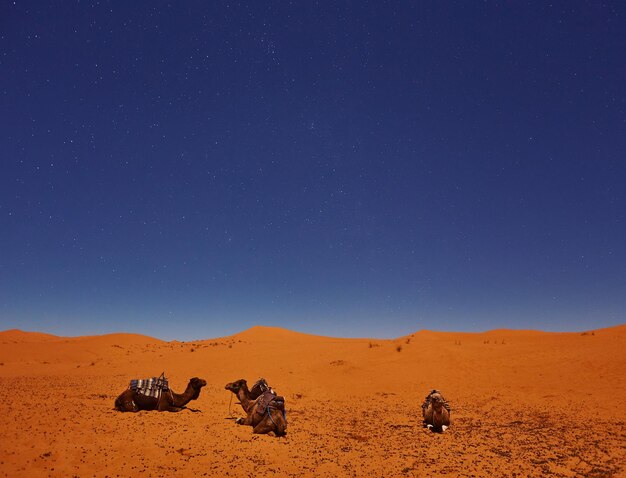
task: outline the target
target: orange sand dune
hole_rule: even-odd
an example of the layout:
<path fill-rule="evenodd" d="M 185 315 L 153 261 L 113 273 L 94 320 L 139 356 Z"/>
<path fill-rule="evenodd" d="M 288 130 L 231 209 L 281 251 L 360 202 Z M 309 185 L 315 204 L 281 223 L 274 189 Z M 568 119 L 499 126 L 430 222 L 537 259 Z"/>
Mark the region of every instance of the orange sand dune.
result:
<path fill-rule="evenodd" d="M 477 333 L 452 333 L 423 331 L 393 340 L 352 339 L 312 336 L 277 328 L 255 327 L 234 336 L 188 342 L 165 342 L 143 336 L 127 334 L 67 338 L 13 330 L 0 333 L 0 394 L 5 408 L 0 416 L 0 475 L 10 477 L 57 476 L 351 476 L 412 477 L 445 474 L 449 476 L 626 476 L 626 330 L 626 326 L 575 333 L 499 330 Z M 250 428 L 236 425 L 230 415 L 240 416 L 242 411 L 224 388 L 225 383 L 244 377 L 251 382 L 262 376 L 285 398 L 289 425 L 287 437 L 253 436 Z M 156 376 L 164 370 L 174 391 L 182 391 L 192 376 L 208 381 L 198 400 L 190 403 L 190 409 L 179 413 L 140 412 L 122 414 L 112 409 L 115 397 L 127 387 L 129 379 Z M 445 434 L 435 434 L 421 427 L 420 403 L 431 388 L 439 388 L 452 405 L 452 426 Z"/>
<path fill-rule="evenodd" d="M 27 332 L 17 329 L 10 329 L 12 330 L 0 331 L 0 344 L 11 343 L 37 343 L 61 340 L 63 338 L 53 335 L 35 332 Z"/>

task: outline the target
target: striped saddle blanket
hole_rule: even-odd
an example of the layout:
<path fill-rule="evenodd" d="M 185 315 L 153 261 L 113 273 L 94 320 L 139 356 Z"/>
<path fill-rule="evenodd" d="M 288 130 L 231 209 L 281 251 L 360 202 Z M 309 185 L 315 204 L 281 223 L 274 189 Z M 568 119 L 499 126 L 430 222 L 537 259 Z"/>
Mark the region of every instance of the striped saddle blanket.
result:
<path fill-rule="evenodd" d="M 129 389 L 146 396 L 159 398 L 162 391 L 166 391 L 169 390 L 168 382 L 163 374 L 159 377 L 154 377 L 146 379 L 134 379 L 130 381 Z"/>

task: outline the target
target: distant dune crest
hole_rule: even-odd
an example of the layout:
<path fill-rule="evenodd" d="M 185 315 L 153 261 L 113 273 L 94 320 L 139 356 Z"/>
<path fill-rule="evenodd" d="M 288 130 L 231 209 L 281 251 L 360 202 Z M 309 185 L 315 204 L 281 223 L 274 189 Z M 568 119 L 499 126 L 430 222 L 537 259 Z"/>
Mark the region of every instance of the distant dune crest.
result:
<path fill-rule="evenodd" d="M 129 333 L 114 333 L 101 335 L 64 337 L 40 332 L 23 331 L 19 329 L 11 329 L 0 332 L 0 342 L 14 342 L 35 343 L 63 341 L 81 341 L 85 340 L 109 342 L 124 345 L 134 344 L 161 343 L 166 342 L 148 335 Z M 586 335 L 601 334 L 610 334 L 621 335 L 626 334 L 626 323 L 612 327 L 568 332 L 550 332 L 528 329 L 497 329 L 481 332 L 449 332 L 423 329 L 411 334 L 393 339 L 379 339 L 372 337 L 373 340 L 406 340 L 415 337 L 441 337 L 447 335 L 454 338 L 486 335 L 487 336 L 504 336 L 509 337 L 520 336 L 537 336 L 555 334 L 582 334 Z M 228 337 L 232 339 L 255 341 L 295 340 L 318 339 L 354 340 L 354 338 L 345 338 L 308 334 L 279 327 L 267 326 L 254 326 Z M 205 339 L 193 339 L 194 343 L 206 340 L 216 340 L 212 338 Z M 175 340 L 170 342 L 179 342 Z"/>
<path fill-rule="evenodd" d="M 86 341 L 107 342 L 125 344 L 131 344 L 135 343 L 142 344 L 164 342 L 158 339 L 146 335 L 126 333 L 117 333 L 88 336 L 77 336 L 67 337 L 37 332 L 24 331 L 17 329 L 11 329 L 4 331 L 0 331 L 0 342 L 27 343 L 57 342 L 61 341 L 65 342 Z"/>
<path fill-rule="evenodd" d="M 4 341 L 23 342 L 36 342 L 57 341 L 63 338 L 54 335 L 37 332 L 32 332 L 24 331 L 17 329 L 9 329 L 11 330 L 1 331 L 0 334 L 0 342 Z"/>

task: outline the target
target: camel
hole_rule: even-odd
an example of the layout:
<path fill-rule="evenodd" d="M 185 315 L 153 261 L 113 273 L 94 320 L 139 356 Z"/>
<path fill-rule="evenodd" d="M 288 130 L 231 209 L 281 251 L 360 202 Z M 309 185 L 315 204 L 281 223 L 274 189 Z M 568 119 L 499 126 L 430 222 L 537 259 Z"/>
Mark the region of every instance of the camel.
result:
<path fill-rule="evenodd" d="M 248 389 L 246 380 L 242 379 L 227 385 L 226 388 L 231 389 L 228 387 L 234 386 L 240 382 L 246 382 L 246 387 L 239 387 L 242 389 L 242 393 L 246 394 L 246 397 L 250 402 L 256 399 L 265 392 L 267 391 L 271 392 L 272 395 L 277 396 L 276 392 L 272 389 L 264 378 L 260 378 L 253 386 Z M 246 409 L 241 401 L 239 403 L 246 412 Z"/>
<path fill-rule="evenodd" d="M 164 390 L 159 398 L 155 397 L 149 397 L 129 388 L 120 394 L 115 401 L 115 409 L 124 412 L 137 412 L 141 410 L 154 410 L 161 411 L 178 412 L 186 408 L 187 403 L 198 398 L 202 387 L 206 386 L 206 380 L 195 377 L 190 379 L 187 387 L 184 393 L 180 394 L 174 393 L 170 390 Z"/>
<path fill-rule="evenodd" d="M 433 432 L 444 432 L 450 425 L 450 407 L 438 390 L 432 390 L 425 399 L 424 403 L 422 405 L 423 421 L 424 427 L 430 428 Z"/>
<path fill-rule="evenodd" d="M 248 425 L 253 427 L 253 433 L 258 434 L 265 434 L 270 432 L 274 432 L 276 436 L 282 436 L 286 434 L 287 423 L 285 413 L 284 402 L 284 398 L 276 395 L 271 389 L 265 390 L 258 397 L 253 399 L 248 388 L 246 380 L 241 379 L 225 385 L 225 389 L 230 391 L 237 396 L 247 416 L 236 420 L 236 423 L 240 425 Z"/>

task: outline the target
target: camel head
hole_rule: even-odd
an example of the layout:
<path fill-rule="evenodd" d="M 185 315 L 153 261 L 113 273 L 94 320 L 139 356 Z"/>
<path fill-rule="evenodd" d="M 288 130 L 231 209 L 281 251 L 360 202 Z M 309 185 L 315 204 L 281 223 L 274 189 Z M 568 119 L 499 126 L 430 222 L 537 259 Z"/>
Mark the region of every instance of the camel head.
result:
<path fill-rule="evenodd" d="M 435 411 L 440 412 L 444 405 L 444 400 L 441 394 L 437 393 L 433 393 L 430 397 L 432 406 Z"/>
<path fill-rule="evenodd" d="M 207 384 L 205 380 L 197 377 L 193 377 L 195 378 L 190 379 L 189 386 L 197 390 L 199 390 Z"/>
<path fill-rule="evenodd" d="M 197 399 L 200 393 L 202 387 L 206 386 L 206 381 L 203 379 L 196 377 L 195 377 L 191 379 L 188 385 L 188 389 L 191 388 L 193 392 L 193 396 L 192 394 L 193 399 Z"/>
<path fill-rule="evenodd" d="M 229 390 L 235 394 L 237 394 L 242 387 L 247 386 L 247 383 L 245 379 L 240 379 L 236 381 L 226 384 L 225 389 Z"/>

